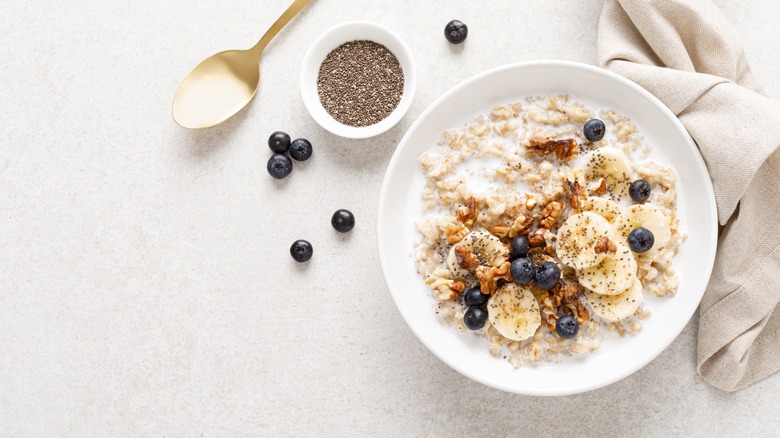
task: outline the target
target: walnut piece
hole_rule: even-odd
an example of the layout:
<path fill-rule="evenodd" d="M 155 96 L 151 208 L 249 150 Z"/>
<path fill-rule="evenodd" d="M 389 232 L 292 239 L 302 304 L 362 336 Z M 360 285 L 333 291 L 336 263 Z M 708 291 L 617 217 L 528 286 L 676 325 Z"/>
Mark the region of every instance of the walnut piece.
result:
<path fill-rule="evenodd" d="M 498 289 L 498 281 L 500 280 L 513 281 L 510 272 L 511 263 L 507 261 L 497 267 L 489 266 L 478 266 L 475 272 L 476 276 L 480 283 L 480 289 L 483 294 L 492 294 Z"/>
<path fill-rule="evenodd" d="M 464 269 L 471 271 L 475 269 L 479 264 L 478 258 L 474 255 L 472 250 L 468 247 L 464 246 L 455 246 L 454 249 L 459 265 Z"/>
<path fill-rule="evenodd" d="M 541 157 L 554 153 L 559 160 L 564 161 L 568 161 L 578 156 L 578 143 L 574 138 L 570 138 L 561 140 L 553 140 L 548 138 L 543 140 L 530 139 L 527 148 Z"/>
<path fill-rule="evenodd" d="M 548 299 L 545 299 L 545 306 L 557 309 L 555 314 L 547 313 L 547 323 L 550 330 L 555 330 L 555 324 L 558 318 L 558 313 L 573 315 L 581 326 L 589 321 L 589 313 L 581 298 L 582 292 L 578 284 L 565 283 L 561 281 L 549 291 Z"/>
<path fill-rule="evenodd" d="M 617 249 L 615 244 L 606 236 L 602 236 L 596 243 L 594 247 L 595 253 L 600 254 L 604 253 L 611 254 L 615 254 Z"/>
<path fill-rule="evenodd" d="M 514 221 L 509 230 L 508 237 L 513 238 L 519 235 L 527 235 L 530 231 L 531 226 L 533 222 L 533 217 L 524 215 L 519 215 Z"/>
<path fill-rule="evenodd" d="M 551 201 L 542 209 L 541 213 L 541 217 L 539 221 L 539 227 L 550 230 L 554 227 L 563 210 L 564 206 L 561 202 Z"/>
<path fill-rule="evenodd" d="M 436 297 L 441 300 L 451 300 L 460 296 L 465 289 L 466 286 L 464 282 L 434 275 L 426 278 L 425 283 L 431 287 L 435 292 Z"/>
<path fill-rule="evenodd" d="M 467 226 L 471 226 L 473 225 L 478 213 L 478 206 L 476 201 L 473 196 L 466 200 L 464 206 L 459 207 L 456 211 L 457 216 L 458 220 Z"/>
<path fill-rule="evenodd" d="M 590 190 L 596 195 L 600 196 L 606 193 L 607 189 L 606 183 L 605 179 L 601 178 L 599 180 L 594 183 L 593 184 L 591 189 Z"/>
<path fill-rule="evenodd" d="M 510 227 L 504 226 L 495 226 L 488 229 L 489 232 L 494 235 L 501 238 L 507 237 L 509 233 L 510 229 Z"/>
<path fill-rule="evenodd" d="M 531 248 L 544 247 L 546 246 L 545 238 L 544 235 L 548 230 L 544 228 L 539 228 L 529 235 L 528 238 L 529 245 Z"/>
<path fill-rule="evenodd" d="M 453 291 L 457 292 L 459 297 L 465 290 L 466 288 L 466 285 L 464 281 L 460 280 L 456 280 L 450 287 Z"/>
<path fill-rule="evenodd" d="M 570 204 L 573 209 L 580 209 L 582 206 L 582 201 L 587 199 L 587 193 L 584 187 L 577 180 L 571 181 L 567 179 L 564 182 L 564 186 L 569 196 Z"/>
<path fill-rule="evenodd" d="M 449 224 L 446 229 L 447 241 L 450 244 L 455 244 L 459 242 L 469 234 L 469 229 L 462 224 Z"/>

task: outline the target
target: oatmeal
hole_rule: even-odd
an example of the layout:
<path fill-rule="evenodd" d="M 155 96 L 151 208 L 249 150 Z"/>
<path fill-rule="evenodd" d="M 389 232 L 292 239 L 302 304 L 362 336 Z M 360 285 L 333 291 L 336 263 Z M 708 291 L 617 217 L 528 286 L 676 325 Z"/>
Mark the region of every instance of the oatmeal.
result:
<path fill-rule="evenodd" d="M 444 131 L 439 142 L 418 158 L 427 181 L 422 198 L 425 218 L 417 224 L 419 239 L 415 257 L 419 271 L 435 297 L 435 311 L 448 324 L 462 332 L 472 331 L 486 338 L 492 355 L 505 357 L 513 366 L 596 350 L 605 336 L 616 334 L 622 336 L 641 331 L 641 320 L 652 317 L 643 304 L 644 295 L 671 296 L 677 292 L 678 278 L 671 264 L 684 237 L 676 215 L 675 171 L 646 157 L 650 150 L 632 121 L 612 110 L 591 108 L 560 94 L 499 105 L 459 129 Z"/>

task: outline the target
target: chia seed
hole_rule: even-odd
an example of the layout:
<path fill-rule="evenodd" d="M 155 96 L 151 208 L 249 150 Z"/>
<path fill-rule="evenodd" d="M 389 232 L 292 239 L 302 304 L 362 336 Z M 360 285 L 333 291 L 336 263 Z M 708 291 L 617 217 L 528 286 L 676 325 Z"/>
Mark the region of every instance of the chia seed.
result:
<path fill-rule="evenodd" d="M 328 54 L 319 69 L 317 84 L 319 98 L 326 111 L 336 120 L 348 126 L 361 127 L 376 124 L 391 114 L 399 104 L 403 94 L 404 82 L 403 72 L 397 57 L 384 46 L 375 42 L 366 40 L 359 40 L 344 43 Z"/>

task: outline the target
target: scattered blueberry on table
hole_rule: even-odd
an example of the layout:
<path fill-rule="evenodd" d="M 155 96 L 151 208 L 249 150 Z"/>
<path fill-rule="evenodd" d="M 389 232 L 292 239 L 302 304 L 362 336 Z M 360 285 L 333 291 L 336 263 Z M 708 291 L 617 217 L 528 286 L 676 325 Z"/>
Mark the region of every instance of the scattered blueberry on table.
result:
<path fill-rule="evenodd" d="M 486 321 L 488 316 L 486 309 L 478 306 L 470 306 L 466 311 L 464 315 L 464 325 L 471 330 L 478 330 L 484 327 Z"/>
<path fill-rule="evenodd" d="M 511 262 L 510 269 L 510 274 L 516 283 L 523 285 L 528 284 L 535 278 L 535 270 L 532 262 L 526 258 L 520 257 Z"/>
<path fill-rule="evenodd" d="M 341 233 L 346 233 L 352 230 L 355 224 L 355 218 L 353 214 L 348 210 L 344 209 L 338 209 L 333 215 L 331 220 L 331 224 L 335 230 Z"/>
<path fill-rule="evenodd" d="M 637 227 L 629 233 L 627 240 L 631 250 L 636 253 L 643 253 L 648 251 L 654 246 L 654 236 L 651 231 L 643 227 Z"/>
<path fill-rule="evenodd" d="M 534 281 L 537 287 L 546 290 L 552 289 L 558 282 L 561 276 L 561 271 L 555 262 L 548 261 L 539 265 L 535 270 Z"/>
<path fill-rule="evenodd" d="M 292 171 L 292 162 L 290 158 L 283 154 L 279 153 L 275 153 L 269 160 L 267 165 L 267 169 L 269 173 L 273 178 L 278 179 L 282 179 L 288 176 Z"/>
<path fill-rule="evenodd" d="M 299 138 L 292 141 L 289 146 L 289 153 L 292 158 L 298 161 L 306 161 L 312 156 L 313 150 L 311 143 L 307 139 Z"/>
<path fill-rule="evenodd" d="M 631 183 L 629 190 L 629 194 L 632 199 L 636 202 L 643 202 L 648 199 L 651 193 L 651 185 L 645 180 L 640 180 L 635 181 Z"/>
<path fill-rule="evenodd" d="M 310 260 L 313 254 L 313 249 L 312 244 L 305 240 L 296 240 L 290 248 L 290 253 L 293 259 L 297 262 L 302 263 L 306 262 Z"/>
<path fill-rule="evenodd" d="M 290 136 L 286 133 L 281 131 L 276 131 L 271 134 L 268 140 L 268 144 L 271 150 L 276 153 L 283 153 L 287 152 L 291 142 Z"/>
<path fill-rule="evenodd" d="M 556 323 L 556 331 L 559 336 L 564 339 L 569 339 L 574 338 L 577 334 L 579 330 L 579 324 L 573 316 L 569 315 L 562 315 Z"/>
<path fill-rule="evenodd" d="M 468 27 L 462 22 L 458 20 L 451 20 L 445 27 L 444 33 L 447 40 L 448 41 L 453 44 L 459 44 L 463 43 L 466 39 L 468 34 Z"/>
<path fill-rule="evenodd" d="M 488 294 L 483 294 L 478 286 L 468 289 L 463 295 L 463 301 L 466 306 L 483 306 L 488 302 L 489 296 Z"/>
<path fill-rule="evenodd" d="M 586 121 L 583 128 L 583 133 L 588 141 L 594 142 L 599 141 L 603 138 L 606 132 L 606 127 L 603 121 L 599 119 L 591 119 Z"/>
<path fill-rule="evenodd" d="M 510 258 L 513 260 L 518 258 L 522 258 L 527 257 L 528 252 L 530 248 L 527 236 L 517 236 L 511 240 L 510 245 Z"/>

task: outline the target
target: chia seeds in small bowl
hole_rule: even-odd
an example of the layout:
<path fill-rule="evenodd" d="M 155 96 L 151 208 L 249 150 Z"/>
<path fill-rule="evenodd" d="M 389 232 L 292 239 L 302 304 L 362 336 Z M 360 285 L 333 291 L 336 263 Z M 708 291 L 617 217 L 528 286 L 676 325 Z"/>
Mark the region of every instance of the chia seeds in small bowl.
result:
<path fill-rule="evenodd" d="M 349 138 L 367 138 L 383 133 L 395 125 L 407 111 L 412 101 L 416 86 L 416 69 L 409 49 L 395 33 L 383 26 L 371 22 L 357 21 L 342 24 L 328 30 L 315 41 L 305 55 L 301 75 L 301 91 L 306 108 L 318 124 L 334 134 Z"/>

